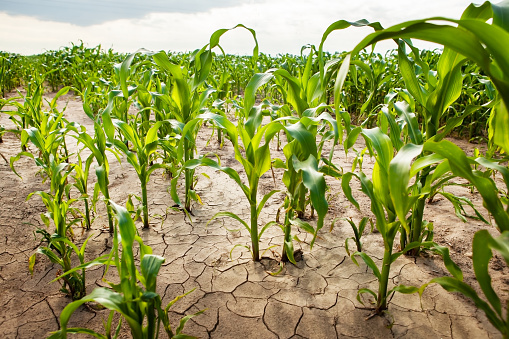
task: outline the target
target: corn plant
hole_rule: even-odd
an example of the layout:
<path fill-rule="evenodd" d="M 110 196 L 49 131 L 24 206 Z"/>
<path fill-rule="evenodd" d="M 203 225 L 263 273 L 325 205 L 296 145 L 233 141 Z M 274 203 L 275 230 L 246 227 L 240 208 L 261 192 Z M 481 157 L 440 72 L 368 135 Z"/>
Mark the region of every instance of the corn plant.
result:
<path fill-rule="evenodd" d="M 356 247 L 356 252 L 362 252 L 362 244 L 361 239 L 368 221 L 371 223 L 373 229 L 373 225 L 371 219 L 368 217 L 363 217 L 360 221 L 358 225 L 356 225 L 354 221 L 350 218 L 350 219 L 343 218 L 350 224 L 354 233 L 354 237 L 346 238 L 345 241 L 345 249 L 347 253 L 347 255 L 351 256 L 351 254 L 355 252 L 350 252 L 348 244 L 350 240 L 354 240 Z"/>
<path fill-rule="evenodd" d="M 153 171 L 159 168 L 164 168 L 166 164 L 157 164 L 150 165 L 152 154 L 157 151 L 158 141 L 157 131 L 162 124 L 160 121 L 153 125 L 144 136 L 139 136 L 133 128 L 125 122 L 117 119 L 111 120 L 107 111 L 102 115 L 104 129 L 109 140 L 118 149 L 126 155 L 128 161 L 135 170 L 141 183 L 143 212 L 143 228 L 149 228 L 149 220 L 147 194 L 147 184 Z M 135 150 L 134 152 L 130 151 L 123 142 L 114 137 L 116 127 L 125 140 L 132 144 Z"/>
<path fill-rule="evenodd" d="M 323 113 L 317 117 L 313 117 L 317 111 L 326 109 L 328 106 L 322 106 L 318 109 L 309 109 L 303 112 L 304 116 L 294 124 L 287 125 L 284 129 L 289 140 L 288 144 L 283 149 L 287 161 L 275 160 L 275 167 L 284 168 L 283 181 L 287 189 L 285 201 L 283 205 L 285 212 L 285 218 L 282 228 L 285 235 L 282 256 L 282 261 L 289 261 L 295 263 L 293 256 L 293 246 L 291 232 L 292 225 L 299 226 L 314 236 L 309 246 L 313 246 L 318 230 L 322 228 L 324 219 L 328 209 L 328 204 L 325 198 L 326 185 L 323 173 L 339 176 L 329 165 L 319 166 L 318 162 L 321 158 L 321 151 L 325 141 L 332 138 L 336 141 L 339 137 L 336 121 L 327 113 Z M 306 222 L 302 220 L 308 202 L 312 203 L 312 211 L 316 210 L 318 215 L 316 230 Z M 322 140 L 317 144 L 318 131 L 325 126 L 317 127 L 325 120 L 330 126 L 330 131 L 326 133 L 322 132 Z M 332 157 L 332 149 L 329 158 Z"/>
<path fill-rule="evenodd" d="M 379 283 L 377 292 L 364 288 L 358 291 L 358 300 L 363 293 L 370 293 L 376 301 L 374 312 L 377 314 L 385 310 L 391 297 L 394 292 L 409 293 L 414 293 L 419 290 L 415 287 L 398 285 L 390 289 L 388 285 L 391 264 L 401 255 L 416 248 L 427 247 L 440 252 L 447 260 L 446 265 L 451 264 L 447 249 L 441 249 L 428 238 L 422 238 L 407 244 L 394 254 L 394 241 L 399 231 L 403 234 L 409 231 L 409 223 L 411 219 L 407 215 L 415 201 L 419 198 L 419 194 L 409 192 L 409 183 L 413 173 L 417 172 L 424 167 L 438 161 L 436 156 L 431 158 L 419 159 L 412 164 L 413 159 L 420 156 L 423 151 L 423 145 L 407 144 L 400 149 L 396 156 L 393 156 L 393 146 L 390 138 L 377 127 L 373 129 L 365 129 L 361 132 L 371 153 L 375 156 L 376 161 L 374 166 L 371 181 L 362 171 L 358 174 L 350 172 L 344 174 L 342 180 L 342 188 L 348 200 L 359 209 L 357 201 L 353 197 L 350 185 L 351 179 L 355 177 L 360 181 L 362 191 L 371 201 L 371 209 L 376 219 L 375 226 L 382 236 L 384 243 L 384 253 L 381 271 L 368 254 L 364 252 L 355 252 L 350 257 L 357 263 L 355 256 L 359 255 L 372 270 Z M 441 172 L 441 168 L 436 171 Z"/>
<path fill-rule="evenodd" d="M 113 233 L 114 227 L 114 222 L 110 204 L 109 187 L 108 189 L 109 181 L 109 164 L 106 153 L 108 151 L 114 154 L 119 162 L 118 154 L 108 146 L 104 130 L 98 122 L 94 122 L 94 139 L 87 132 L 82 129 L 72 128 L 75 133 L 74 138 L 76 138 L 77 142 L 83 144 L 87 149 L 91 151 L 91 155 L 96 160 L 97 164 L 95 167 L 95 172 L 98 179 L 94 189 L 94 197 L 98 195 L 98 191 L 100 190 L 104 197 L 107 210 L 108 226 L 110 233 Z M 95 207 L 95 197 L 94 199 L 94 209 Z"/>
<path fill-rule="evenodd" d="M 158 98 L 165 100 L 171 111 L 171 116 L 184 126 L 195 118 L 201 113 L 203 108 L 211 94 L 216 90 L 210 87 L 206 89 L 205 84 L 212 66 L 212 49 L 219 45 L 219 40 L 221 36 L 230 30 L 230 29 L 220 29 L 213 33 L 208 44 L 201 49 L 193 53 L 192 66 L 192 70 L 184 69 L 170 61 L 167 54 L 164 52 L 157 53 L 152 56 L 154 61 L 160 70 L 171 79 L 173 86 L 172 94 L 164 94 Z M 182 147 L 182 151 L 179 155 L 178 161 L 182 164 L 194 158 L 195 144 L 199 126 L 195 125 L 197 129 L 189 132 L 186 137 L 181 139 Z M 185 177 L 185 201 L 183 207 L 186 211 L 191 212 L 191 202 L 198 199 L 193 188 L 194 178 L 194 169 L 181 167 Z M 255 41 L 255 47 L 253 51 L 253 63 L 258 56 L 258 46 L 255 33 L 252 29 L 247 28 L 242 25 L 238 25 L 233 28 L 241 27 L 245 28 L 252 34 Z M 176 177 L 172 183 L 172 196 L 177 204 L 182 205 L 176 191 Z"/>
<path fill-rule="evenodd" d="M 220 212 L 215 214 L 211 220 L 220 217 L 228 216 L 238 221 L 249 231 L 251 238 L 251 246 L 250 250 L 254 261 L 260 261 L 259 239 L 267 228 L 274 224 L 274 222 L 270 222 L 265 225 L 259 231 L 258 218 L 262 209 L 267 201 L 278 190 L 274 190 L 264 195 L 260 202 L 258 199 L 258 185 L 260 177 L 271 168 L 271 159 L 269 146 L 270 141 L 282 126 L 280 123 L 272 123 L 256 129 L 251 133 L 242 128 L 235 126 L 225 118 L 214 114 L 209 113 L 202 118 L 213 118 L 217 126 L 224 128 L 230 139 L 234 147 L 236 160 L 243 166 L 247 177 L 247 184 L 243 183 L 237 171 L 229 167 L 223 167 L 217 162 L 211 159 L 203 157 L 202 158 L 189 160 L 184 164 L 186 168 L 194 169 L 198 166 L 207 166 L 221 171 L 225 173 L 237 183 L 242 190 L 248 201 L 250 206 L 250 225 L 233 212 Z M 242 145 L 237 141 L 240 133 Z M 245 156 L 242 155 L 241 146 L 246 152 Z M 265 136 L 265 141 L 261 146 L 260 143 Z"/>
<path fill-rule="evenodd" d="M 52 154 L 49 157 L 49 162 L 45 168 L 51 181 L 51 193 L 39 191 L 31 193 L 27 198 L 28 201 L 34 194 L 40 196 L 48 211 L 47 213 L 41 214 L 41 218 L 48 229 L 50 226 L 50 220 L 54 222 L 55 230 L 53 234 L 43 229 L 38 230 L 40 231 L 48 245 L 39 247 L 36 253 L 31 256 L 29 260 L 29 269 L 32 274 L 35 263 L 36 255 L 41 254 L 45 255 L 54 263 L 59 265 L 64 273 L 72 270 L 72 265 L 71 258 L 73 251 L 78 257 L 82 265 L 84 262 L 84 254 L 88 238 L 84 243 L 80 249 L 72 242 L 73 232 L 71 228 L 79 219 L 69 220 L 68 215 L 72 210 L 71 205 L 77 200 L 73 199 L 65 199 L 71 185 L 67 183 L 67 178 L 74 168 L 66 163 L 58 163 Z M 62 278 L 63 282 L 61 291 L 67 294 L 74 300 L 80 299 L 86 294 L 85 275 L 85 269 L 78 271 L 74 271 Z"/>
<path fill-rule="evenodd" d="M 424 144 L 424 149 L 439 155 L 455 174 L 466 179 L 473 184 L 482 196 L 485 206 L 493 216 L 496 226 L 501 233 L 499 237 L 494 237 L 486 230 L 482 230 L 475 233 L 472 246 L 473 254 L 472 259 L 475 276 L 485 298 L 488 302 L 479 297 L 478 293 L 469 285 L 463 281 L 463 274 L 459 268 L 446 266 L 453 277 L 442 277 L 433 279 L 428 283 L 422 286 L 419 291 L 421 295 L 429 284 L 436 283 L 448 291 L 461 293 L 474 301 L 475 305 L 485 313 L 488 319 L 501 333 L 504 338 L 509 338 L 509 320 L 506 315 L 504 316 L 500 298 L 494 290 L 491 284 L 491 277 L 487 266 L 493 256 L 493 250 L 498 251 L 509 266 L 509 215 L 507 211 L 507 192 L 509 192 L 509 169 L 485 158 L 468 159 L 464 152 L 457 146 L 446 140 L 438 142 L 429 141 Z M 501 173 L 506 186 L 506 192 L 499 196 L 499 191 L 491 178 L 478 170 L 473 171 L 471 167 L 472 161 L 490 171 L 495 170 Z"/>
<path fill-rule="evenodd" d="M 122 207 L 112 203 L 118 219 L 118 226 L 115 230 L 112 250 L 107 260 L 99 259 L 82 265 L 75 269 L 101 264 L 105 264 L 108 268 L 115 265 L 121 284 L 108 282 L 111 288 L 97 288 L 90 294 L 66 306 L 60 314 L 60 330 L 52 334 L 49 338 L 67 338 L 67 333 L 82 333 L 91 335 L 97 338 L 117 338 L 122 320 L 126 321 L 129 327 L 133 338 L 158 338 L 161 325 L 169 338 L 193 338 L 182 333 L 185 324 L 190 318 L 203 312 L 203 311 L 183 317 L 176 328 L 172 330 L 168 312 L 170 307 L 183 296 L 177 297 L 163 308 L 161 298 L 157 291 L 157 277 L 160 269 L 165 260 L 162 256 L 152 254 L 152 248 L 144 243 L 137 233 L 134 223 L 128 211 Z M 111 311 L 105 326 L 106 334 L 104 335 L 90 329 L 82 328 L 67 328 L 71 316 L 78 308 L 86 302 L 97 302 Z M 120 313 L 121 318 L 115 332 L 111 333 L 114 312 Z M 135 264 L 134 247 L 135 243 L 138 243 L 140 252 L 140 262 L 138 269 Z"/>
<path fill-rule="evenodd" d="M 83 218 L 85 221 L 85 229 L 90 230 L 92 221 L 90 214 L 90 201 L 88 191 L 88 183 L 90 167 L 94 158 L 93 154 L 89 155 L 83 163 L 83 161 L 80 154 L 78 152 L 78 162 L 74 167 L 75 175 L 73 176 L 74 180 L 73 186 L 79 191 L 81 195 L 79 199 L 84 202 L 85 210 L 83 215 L 82 213 Z M 92 199 L 92 206 L 95 207 L 95 201 L 96 200 Z"/>

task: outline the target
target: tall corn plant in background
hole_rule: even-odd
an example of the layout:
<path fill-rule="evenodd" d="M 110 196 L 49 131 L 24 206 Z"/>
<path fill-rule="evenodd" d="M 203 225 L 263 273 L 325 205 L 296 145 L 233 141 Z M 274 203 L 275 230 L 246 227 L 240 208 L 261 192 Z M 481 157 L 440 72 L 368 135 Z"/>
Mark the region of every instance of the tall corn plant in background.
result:
<path fill-rule="evenodd" d="M 230 29 L 220 29 L 213 33 L 208 44 L 201 49 L 193 53 L 191 69 L 182 68 L 178 65 L 170 61 L 167 54 L 162 51 L 151 56 L 161 72 L 168 76 L 172 83 L 172 88 L 171 93 L 163 94 L 158 98 L 165 101 L 170 110 L 170 117 L 177 120 L 183 127 L 195 118 L 201 113 L 211 94 L 217 90 L 210 87 L 206 88 L 205 84 L 212 66 L 212 49 L 219 45 L 219 40 L 221 36 L 230 30 L 239 27 L 247 29 L 252 35 L 255 41 L 255 46 L 253 52 L 252 62 L 255 63 L 258 56 L 258 46 L 255 31 L 240 24 Z M 196 129 L 188 133 L 181 140 L 180 152 L 177 160 L 182 164 L 193 159 L 196 146 L 196 139 L 199 126 L 195 125 Z M 185 184 L 184 188 L 185 200 L 183 207 L 186 211 L 191 212 L 191 202 L 198 199 L 194 190 L 194 169 L 181 167 L 185 178 Z M 173 180 L 171 189 L 173 198 L 177 204 L 182 205 L 176 191 L 176 176 Z"/>

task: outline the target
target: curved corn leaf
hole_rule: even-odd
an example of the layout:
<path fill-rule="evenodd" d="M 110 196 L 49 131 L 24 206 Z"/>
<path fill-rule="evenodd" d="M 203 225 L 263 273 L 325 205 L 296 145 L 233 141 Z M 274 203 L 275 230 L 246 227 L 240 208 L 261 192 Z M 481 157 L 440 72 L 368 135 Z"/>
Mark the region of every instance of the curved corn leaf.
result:
<path fill-rule="evenodd" d="M 234 219 L 241 223 L 250 233 L 251 231 L 251 229 L 245 221 L 243 220 L 237 215 L 231 212 L 218 212 L 208 221 L 206 225 L 207 225 L 214 220 L 221 217 L 229 217 Z"/>
<path fill-rule="evenodd" d="M 498 228 L 502 231 L 509 230 L 509 216 L 505 211 L 497 193 L 498 191 L 493 181 L 487 178 L 477 175 L 473 173 L 468 160 L 464 152 L 457 146 L 451 142 L 446 140 L 439 141 L 441 142 L 427 141 L 424 145 L 424 151 L 430 151 L 441 155 L 449 160 L 449 164 L 452 171 L 455 175 L 465 178 L 474 185 L 482 196 L 484 201 L 484 205 L 493 216 Z"/>

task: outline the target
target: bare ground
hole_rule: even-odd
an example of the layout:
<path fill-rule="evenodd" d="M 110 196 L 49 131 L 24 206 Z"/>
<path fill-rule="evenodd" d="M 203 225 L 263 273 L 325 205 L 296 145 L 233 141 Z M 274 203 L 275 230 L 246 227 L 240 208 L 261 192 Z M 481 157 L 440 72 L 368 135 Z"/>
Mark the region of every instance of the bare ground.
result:
<path fill-rule="evenodd" d="M 174 327 L 183 315 L 206 309 L 205 313 L 188 321 L 185 333 L 205 338 L 500 338 L 499 334 L 472 302 L 459 295 L 448 293 L 437 285 L 430 286 L 420 300 L 418 295 L 395 295 L 386 314 L 366 320 L 370 313 L 356 298 L 358 288 L 377 288 L 376 278 L 361 260 L 357 267 L 346 254 L 344 242 L 354 234 L 347 222 L 341 219 L 330 232 L 328 227 L 334 218 L 352 218 L 357 222 L 365 215 L 369 215 L 369 201 L 361 192 L 354 193 L 361 206 L 361 212 L 352 207 L 343 195 L 338 181 L 328 179 L 330 208 L 324 229 L 311 251 L 309 247 L 310 235 L 293 230 L 302 242 L 295 245 L 303 250 L 303 257 L 297 266 L 287 265 L 280 274 L 273 276 L 267 272 L 273 270 L 280 253 L 284 233 L 277 227 L 270 228 L 261 238 L 261 249 L 270 248 L 259 263 L 251 261 L 249 251 L 235 244 L 248 245 L 251 241 L 245 229 L 234 232 L 226 230 L 241 228 L 231 219 L 217 219 L 205 227 L 208 220 L 218 211 L 232 211 L 249 220 L 249 206 L 240 189 L 227 175 L 201 167 L 197 172 L 205 172 L 211 179 L 202 175 L 196 188 L 204 204 L 194 204 L 192 221 L 182 213 L 171 209 L 173 203 L 167 191 L 170 182 L 161 171 L 154 173 L 148 187 L 151 228 L 143 231 L 138 220 L 139 233 L 156 254 L 164 256 L 166 260 L 158 279 L 158 289 L 164 304 L 186 291 L 196 290 L 172 307 Z M 28 259 L 40 244 L 34 233 L 37 227 L 45 227 L 38 216 L 46 210 L 38 196 L 25 201 L 29 193 L 38 190 L 49 190 L 48 184 L 42 184 L 33 159 L 23 158 L 15 165 L 22 178 L 17 177 L 0 158 L 0 228 L 0 338 L 42 338 L 59 328 L 59 313 L 71 301 L 60 293 L 58 283 L 49 283 L 57 274 L 58 269 L 45 258 L 39 256 L 33 278 L 28 271 Z M 463 223 L 455 215 L 451 204 L 445 199 L 426 206 L 425 220 L 434 221 L 436 242 L 450 247 L 453 259 L 459 263 L 465 274 L 465 281 L 475 285 L 470 258 L 472 236 L 478 229 L 488 228 L 495 235 L 495 229 L 476 220 Z M 440 257 L 429 255 L 416 258 L 402 256 L 393 264 L 390 283 L 420 286 L 435 277 L 447 275 Z M 112 201 L 124 205 L 130 193 L 141 195 L 138 178 L 124 158 L 121 164 L 111 158 L 110 191 Z M 78 242 L 93 234 L 86 253 L 87 261 L 108 252 L 112 246 L 103 204 L 101 202 L 91 232 L 75 231 Z M 70 326 L 88 327 L 100 331 L 109 311 L 83 307 L 73 315 Z M 204 127 L 198 147 L 200 153 L 211 151 L 219 153 L 223 165 L 240 169 L 234 158 L 232 146 L 228 143 L 220 150 L 215 139 L 206 144 L 210 131 Z M 67 102 L 66 118 L 78 122 L 93 130 L 91 122 L 83 112 L 79 100 L 69 95 L 61 100 L 62 107 Z M 508 269 L 500 258 L 495 258 L 491 265 L 496 290 L 507 300 Z M 380 266 L 383 253 L 383 243 L 379 233 L 364 235 L 365 250 Z M 277 193 L 270 199 L 261 214 L 260 225 L 274 219 L 285 193 Z M 19 152 L 19 141 L 13 134 L 5 134 L 0 151 L 7 159 Z M 285 190 L 277 170 L 275 184 L 270 171 L 261 180 L 259 193 L 264 194 L 273 189 Z M 98 286 L 107 286 L 103 280 L 104 268 L 96 267 L 87 272 L 88 293 Z M 348 171 L 354 156 L 337 146 L 333 162 Z M 459 186 L 453 188 L 455 193 L 468 197 L 487 215 L 479 195 Z M 369 173 L 375 161 L 367 158 L 363 169 Z M 467 150 L 472 150 L 474 146 L 459 140 L 454 140 Z M 0 123 L 10 126 L 11 122 L 2 114 Z M 282 155 L 273 144 L 273 157 Z M 130 337 L 128 329 L 123 327 L 122 337 Z M 75 151 L 77 146 L 69 139 L 69 147 Z M 115 280 L 111 270 L 106 277 Z"/>

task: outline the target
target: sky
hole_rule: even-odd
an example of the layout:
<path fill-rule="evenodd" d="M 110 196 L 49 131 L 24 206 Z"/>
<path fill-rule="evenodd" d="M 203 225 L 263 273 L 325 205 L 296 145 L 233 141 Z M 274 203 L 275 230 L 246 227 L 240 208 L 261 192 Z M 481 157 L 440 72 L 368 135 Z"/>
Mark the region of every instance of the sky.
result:
<path fill-rule="evenodd" d="M 405 0 L 359 0 L 355 1 L 335 0 L 142 0 L 0 0 L 0 50 L 27 55 L 40 53 L 83 42 L 89 47 L 100 45 L 105 49 L 113 48 L 117 52 L 134 52 L 141 47 L 150 50 L 192 51 L 205 45 L 214 31 L 223 28 L 231 28 L 240 23 L 255 30 L 261 52 L 273 55 L 280 53 L 299 54 L 302 46 L 309 44 L 319 45 L 322 35 L 329 25 L 338 20 L 356 21 L 363 18 L 371 22 L 379 21 L 385 28 L 404 21 L 437 16 L 459 18 L 464 9 L 473 1 L 467 0 L 429 0 L 416 2 Z M 326 51 L 349 51 L 365 36 L 372 32 L 372 28 L 350 28 L 345 30 L 332 33 L 324 45 Z M 254 42 L 249 31 L 237 29 L 225 34 L 219 42 L 227 53 L 246 55 L 252 53 Z M 396 47 L 393 41 L 380 42 L 376 50 L 382 52 Z M 416 43 L 421 48 L 433 49 L 438 46 L 427 43 Z"/>

